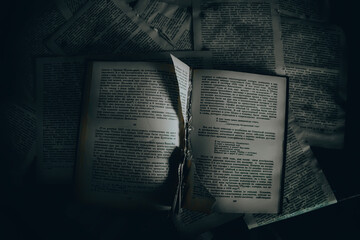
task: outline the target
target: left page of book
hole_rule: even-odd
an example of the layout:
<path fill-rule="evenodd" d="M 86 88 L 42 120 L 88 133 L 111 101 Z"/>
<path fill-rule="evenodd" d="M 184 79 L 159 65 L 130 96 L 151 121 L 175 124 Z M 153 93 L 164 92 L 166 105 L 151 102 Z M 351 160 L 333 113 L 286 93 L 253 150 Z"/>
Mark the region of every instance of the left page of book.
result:
<path fill-rule="evenodd" d="M 104 0 L 99 1 L 89 0 L 79 11 L 46 41 L 47 46 L 54 52 L 58 54 L 68 55 L 83 54 L 95 54 L 122 53 L 126 52 L 139 53 L 171 50 L 174 48 L 143 20 L 139 18 L 126 2 L 113 0 L 108 1 Z"/>
<path fill-rule="evenodd" d="M 38 145 L 37 176 L 38 180 L 43 183 L 71 183 L 73 179 L 73 172 L 76 155 L 77 143 L 81 111 L 81 104 L 83 81 L 85 74 L 85 62 L 84 58 L 78 57 L 74 58 L 41 58 L 37 59 L 36 66 L 37 83 L 38 89 L 37 95 L 38 115 Z"/>
<path fill-rule="evenodd" d="M 80 199 L 90 203 L 96 203 L 118 207 L 168 209 L 173 199 L 177 184 L 176 174 L 179 150 L 180 118 L 178 108 L 179 91 L 173 66 L 167 64 L 144 62 L 93 62 L 88 82 L 85 88 L 83 106 L 80 137 L 76 175 L 77 192 Z"/>
<path fill-rule="evenodd" d="M 229 71 L 211 70 L 193 70 L 193 83 L 191 105 L 191 117 L 189 137 L 193 162 L 195 166 L 194 173 L 193 195 L 202 195 L 197 193 L 206 191 L 216 200 L 210 209 L 214 212 L 243 213 L 247 212 L 258 213 L 277 213 L 279 209 L 281 196 L 281 185 L 284 151 L 286 117 L 287 81 L 285 77 L 270 76 Z M 198 201 L 190 200 L 186 207 L 196 210 Z M 202 183 L 203 190 L 199 187 Z"/>

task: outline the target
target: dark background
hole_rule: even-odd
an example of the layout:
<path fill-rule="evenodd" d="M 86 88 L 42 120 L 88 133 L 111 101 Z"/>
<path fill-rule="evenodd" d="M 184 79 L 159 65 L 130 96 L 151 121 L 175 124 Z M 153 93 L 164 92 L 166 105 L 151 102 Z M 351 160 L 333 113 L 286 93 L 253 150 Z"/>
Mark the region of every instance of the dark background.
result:
<path fill-rule="evenodd" d="M 10 176 L 9 172 L 12 156 L 4 147 L 6 142 L 6 136 L 1 132 L 0 195 L 0 239 L 124 239 L 131 238 L 166 239 L 179 237 L 168 219 L 166 213 L 145 213 L 121 212 L 109 209 L 102 209 L 76 205 L 73 200 L 72 187 L 64 185 L 49 186 L 36 184 L 34 165 L 30 168 L 22 185 L 18 186 L 10 184 Z M 360 197 L 353 197 L 360 193 L 360 159 L 358 151 L 360 147 L 358 138 L 359 134 L 359 126 L 357 118 L 359 94 L 359 46 L 359 38 L 357 34 L 359 19 L 358 8 L 354 1 L 338 1 L 332 0 L 330 22 L 341 26 L 345 33 L 347 41 L 348 69 L 348 98 L 346 111 L 345 147 L 341 150 L 333 150 L 318 148 L 312 148 L 322 168 L 338 199 L 339 203 L 297 217 L 248 231 L 241 218 L 211 230 L 212 236 L 217 239 L 360 239 Z M 16 68 L 17 38 L 17 33 L 26 23 L 41 13 L 46 1 L 40 0 L 30 1 L 21 0 L 17 1 L 8 1 L 0 5 L 1 30 L 0 99 L 2 108 L 8 99 L 21 95 L 21 82 L 13 80 L 14 71 L 22 71 Z"/>

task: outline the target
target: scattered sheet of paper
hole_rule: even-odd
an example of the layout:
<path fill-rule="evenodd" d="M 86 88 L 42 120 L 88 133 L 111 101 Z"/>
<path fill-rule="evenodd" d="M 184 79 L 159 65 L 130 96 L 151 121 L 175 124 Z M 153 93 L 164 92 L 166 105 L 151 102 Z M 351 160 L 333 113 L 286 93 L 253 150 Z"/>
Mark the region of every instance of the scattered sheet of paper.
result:
<path fill-rule="evenodd" d="M 71 183 L 73 179 L 73 175 L 77 146 L 80 118 L 80 114 L 83 83 L 85 75 L 85 59 L 81 57 L 73 58 L 38 58 L 36 64 L 38 93 L 37 91 L 39 125 L 38 126 L 38 147 L 37 176 L 40 182 L 47 183 Z"/>
<path fill-rule="evenodd" d="M 243 0 L 237 1 L 233 0 L 223 1 L 205 1 L 197 0 L 193 2 L 193 18 L 194 50 L 209 50 L 213 51 L 213 65 L 214 69 L 231 70 L 267 74 L 283 74 L 283 53 L 280 35 L 280 17 L 276 9 L 278 9 L 277 1 L 249 1 Z"/>
<path fill-rule="evenodd" d="M 66 55 L 87 54 L 85 55 L 94 54 L 121 53 L 127 52 L 136 53 L 142 53 L 169 50 L 174 48 L 165 40 L 143 20 L 139 18 L 126 2 L 113 0 L 108 1 L 104 0 L 97 1 L 95 0 L 90 0 L 67 22 L 47 40 L 47 46 L 53 51 L 58 54 Z"/>
<path fill-rule="evenodd" d="M 344 107 L 346 99 L 346 74 L 344 54 L 344 37 L 342 32 L 338 27 L 295 19 L 282 17 L 281 20 L 281 27 L 284 52 L 285 72 L 289 79 L 289 106 L 300 127 L 304 130 L 304 134 L 306 139 L 310 145 L 331 148 L 342 148 L 344 141 L 345 113 Z"/>
<path fill-rule="evenodd" d="M 246 214 L 244 218 L 249 228 L 253 228 L 292 217 L 326 206 L 336 203 L 336 199 L 324 174 L 318 165 L 317 161 L 313 155 L 309 145 L 305 142 L 303 133 L 297 125 L 292 115 L 290 116 L 288 121 L 287 152 L 285 167 L 284 190 L 282 204 L 282 213 L 277 215 L 275 214 Z"/>
<path fill-rule="evenodd" d="M 12 184 L 22 184 L 23 178 L 30 166 L 34 162 L 36 155 L 36 135 L 37 119 L 35 105 L 27 102 L 26 103 L 22 102 L 7 103 L 4 109 L 4 113 L 5 119 L 0 118 L 2 126 L 1 125 L 3 137 L 7 137 L 3 146 L 7 148 L 11 155 L 7 157 L 10 162 L 9 168 Z"/>
<path fill-rule="evenodd" d="M 48 49 L 44 43 L 44 40 L 52 34 L 70 18 L 80 7 L 85 0 L 67 0 L 65 1 L 60 0 L 56 1 L 43 2 L 41 13 L 34 13 L 35 17 L 29 19 L 29 21 L 24 22 L 23 27 L 16 31 L 17 36 L 14 38 L 16 47 L 12 52 L 15 60 L 16 67 L 22 71 L 15 71 L 14 74 L 18 82 L 17 86 L 20 86 L 21 89 L 16 89 L 16 94 L 20 94 L 25 95 L 30 102 L 35 100 L 36 90 L 35 77 L 33 69 L 34 65 L 34 57 L 48 56 L 52 56 L 55 54 Z"/>
<path fill-rule="evenodd" d="M 151 0 L 139 0 L 134 8 L 135 11 L 148 23 L 154 28 L 161 33 L 164 38 L 170 42 L 172 46 L 174 46 L 176 50 L 189 50 L 193 49 L 192 45 L 191 22 L 191 8 L 182 7 L 178 5 L 168 4 L 163 2 Z"/>

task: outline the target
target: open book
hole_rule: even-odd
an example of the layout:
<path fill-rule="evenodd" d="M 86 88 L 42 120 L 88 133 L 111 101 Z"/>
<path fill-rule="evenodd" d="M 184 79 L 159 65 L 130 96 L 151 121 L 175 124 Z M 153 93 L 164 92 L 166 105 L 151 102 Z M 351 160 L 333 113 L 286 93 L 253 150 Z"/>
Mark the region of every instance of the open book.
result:
<path fill-rule="evenodd" d="M 88 77 L 85 86 L 76 171 L 76 186 L 79 197 L 88 202 L 99 203 L 126 208 L 135 208 L 170 209 L 176 199 L 176 204 L 194 210 L 209 212 L 242 213 L 279 213 L 285 142 L 287 91 L 287 81 L 285 77 L 271 76 L 219 70 L 194 70 L 172 55 L 174 65 L 146 62 L 94 62 L 90 64 Z"/>

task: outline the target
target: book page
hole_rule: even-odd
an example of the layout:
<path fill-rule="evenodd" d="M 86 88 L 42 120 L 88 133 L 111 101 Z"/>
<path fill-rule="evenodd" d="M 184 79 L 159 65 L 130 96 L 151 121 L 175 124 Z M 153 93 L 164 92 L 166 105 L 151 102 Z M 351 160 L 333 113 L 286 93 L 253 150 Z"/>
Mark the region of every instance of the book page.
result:
<path fill-rule="evenodd" d="M 139 208 L 143 207 L 157 208 L 162 209 L 170 204 L 174 197 L 177 184 L 177 173 L 178 162 L 180 125 L 178 107 L 179 92 L 175 75 L 172 65 L 155 63 L 133 62 L 94 62 L 91 71 L 91 80 L 87 86 L 84 101 L 77 167 L 77 192 L 80 198 L 87 202 L 100 203 L 113 206 Z"/>
<path fill-rule="evenodd" d="M 286 99 L 287 87 L 286 78 L 228 71 L 206 70 L 193 70 L 193 84 L 191 108 L 192 119 L 189 136 L 193 160 L 197 174 L 201 183 L 216 201 L 211 210 L 215 212 L 251 213 L 275 213 L 279 211 L 282 171 L 284 152 L 284 141 L 286 110 Z"/>
<path fill-rule="evenodd" d="M 253 228 L 289 218 L 295 216 L 326 206 L 333 204 L 337 202 L 334 194 L 324 174 L 320 168 L 308 144 L 304 141 L 303 134 L 300 128 L 297 126 L 293 117 L 289 117 L 287 137 L 287 155 L 285 165 L 284 192 L 282 203 L 282 213 L 278 215 L 270 214 L 246 214 L 244 218 L 249 228 Z"/>
<path fill-rule="evenodd" d="M 37 177 L 40 182 L 45 183 L 71 183 L 73 179 L 74 166 L 76 155 L 80 118 L 83 79 L 85 75 L 85 59 L 80 57 L 76 58 L 38 58 L 36 64 L 37 83 L 38 89 L 37 95 L 38 107 L 38 132 L 37 136 L 38 142 Z"/>
<path fill-rule="evenodd" d="M 126 2 L 113 0 L 108 1 L 104 0 L 98 1 L 90 0 L 68 21 L 46 41 L 48 47 L 56 53 L 65 55 L 86 54 L 102 54 L 111 53 L 132 52 L 134 53 L 139 52 L 143 53 L 148 52 L 172 50 L 173 48 L 166 40 L 162 39 L 156 31 L 150 28 L 148 24 L 135 15 L 133 11 Z"/>
<path fill-rule="evenodd" d="M 192 44 L 191 23 L 192 25 L 191 16 L 191 8 L 183 7 L 178 5 L 170 4 L 164 2 L 151 0 L 140 0 L 135 4 L 134 10 L 151 26 L 161 33 L 164 38 L 170 42 L 173 47 L 177 50 L 189 50 L 193 49 Z"/>
<path fill-rule="evenodd" d="M 211 50 L 213 53 L 213 65 L 214 69 L 231 70 L 265 74 L 284 74 L 283 69 L 283 54 L 280 31 L 280 16 L 277 11 L 278 8 L 277 1 L 271 1 L 267 0 L 261 1 L 238 0 L 214 1 L 207 1 L 195 0 L 193 3 L 194 50 Z"/>
<path fill-rule="evenodd" d="M 345 113 L 344 107 L 346 100 L 346 81 L 347 77 L 345 65 L 346 63 L 344 56 L 345 49 L 343 32 L 338 28 L 334 26 L 295 19 L 282 17 L 281 20 L 281 27 L 284 50 L 285 73 L 289 78 L 289 107 L 299 125 L 304 132 L 304 136 L 311 146 L 315 146 L 331 148 L 341 148 L 344 143 Z"/>

